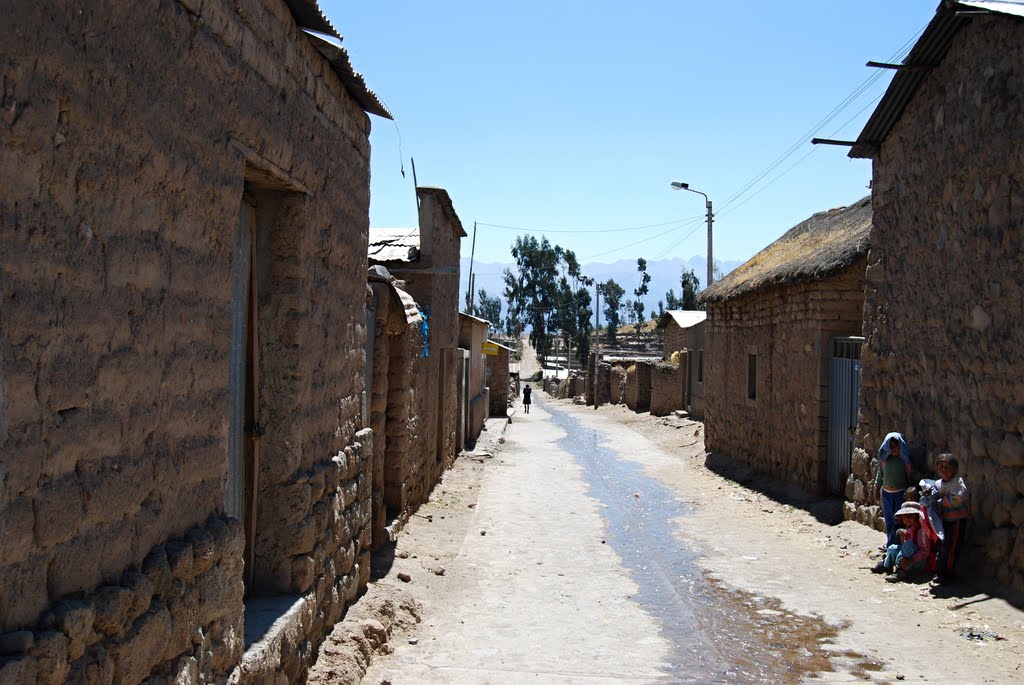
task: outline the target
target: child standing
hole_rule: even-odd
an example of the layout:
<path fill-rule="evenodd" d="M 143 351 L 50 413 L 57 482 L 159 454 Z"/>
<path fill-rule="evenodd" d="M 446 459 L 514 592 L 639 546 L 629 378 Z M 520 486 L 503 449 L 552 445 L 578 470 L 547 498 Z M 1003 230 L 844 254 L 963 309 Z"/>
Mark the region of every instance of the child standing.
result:
<path fill-rule="evenodd" d="M 523 390 L 523 399 L 524 413 L 527 414 L 530 412 L 532 390 L 528 383 Z"/>
<path fill-rule="evenodd" d="M 887 434 L 878 451 L 878 467 L 875 482 L 881 500 L 886 533 L 886 548 L 894 544 L 896 527 L 895 512 L 902 506 L 906 489 L 912 485 L 909 450 L 902 435 L 897 432 Z"/>
<path fill-rule="evenodd" d="M 967 530 L 967 520 L 969 516 L 969 504 L 966 484 L 958 474 L 959 463 L 956 457 L 948 453 L 940 454 L 936 463 L 936 470 L 941 478 L 935 482 L 934 496 L 937 503 L 937 509 L 941 518 L 944 534 L 939 544 L 937 556 L 937 573 L 939 581 L 949 581 L 955 578 L 956 567 Z"/>

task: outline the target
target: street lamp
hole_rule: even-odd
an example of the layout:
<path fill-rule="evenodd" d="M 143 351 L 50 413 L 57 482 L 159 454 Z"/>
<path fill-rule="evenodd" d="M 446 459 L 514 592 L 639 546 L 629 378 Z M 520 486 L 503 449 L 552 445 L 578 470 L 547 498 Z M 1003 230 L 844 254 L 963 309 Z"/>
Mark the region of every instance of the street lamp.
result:
<path fill-rule="evenodd" d="M 713 216 L 712 207 L 712 202 L 705 193 L 690 188 L 688 183 L 682 182 L 674 181 L 669 185 L 676 190 L 685 190 L 699 194 L 705 198 L 707 214 L 707 287 L 710 287 L 713 281 L 712 231 Z"/>

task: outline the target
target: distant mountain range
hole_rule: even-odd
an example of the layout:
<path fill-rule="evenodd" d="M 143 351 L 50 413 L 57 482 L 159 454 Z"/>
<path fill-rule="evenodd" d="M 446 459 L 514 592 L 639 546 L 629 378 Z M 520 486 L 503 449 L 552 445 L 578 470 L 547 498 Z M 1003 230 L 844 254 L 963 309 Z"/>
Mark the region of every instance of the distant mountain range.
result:
<path fill-rule="evenodd" d="M 650 318 L 650 311 L 657 311 L 658 300 L 664 301 L 666 292 L 671 288 L 676 296 L 680 295 L 680 278 L 684 268 L 695 272 L 703 288 L 706 280 L 707 259 L 702 256 L 694 256 L 687 260 L 679 258 L 647 262 L 647 270 L 651 278 L 648 295 L 644 299 L 646 309 L 645 317 Z M 640 278 L 635 260 L 621 260 L 611 263 L 588 263 L 583 265 L 583 273 L 602 283 L 612 277 L 626 292 L 624 299 L 633 299 L 633 290 L 638 287 Z M 515 272 L 515 263 L 478 262 L 473 265 L 476 291 L 485 290 L 490 297 L 497 296 L 503 301 L 503 314 L 505 313 L 503 272 L 507 268 Z M 471 260 L 465 257 L 461 259 L 460 280 L 460 309 L 464 309 Z M 737 260 L 717 261 L 723 274 L 726 274 L 744 262 Z"/>

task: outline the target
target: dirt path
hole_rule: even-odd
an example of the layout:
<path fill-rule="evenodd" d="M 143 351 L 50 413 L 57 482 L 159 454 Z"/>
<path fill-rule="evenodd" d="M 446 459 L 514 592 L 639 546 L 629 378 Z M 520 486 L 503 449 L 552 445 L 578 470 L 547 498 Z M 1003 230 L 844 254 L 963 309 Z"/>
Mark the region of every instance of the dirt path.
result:
<path fill-rule="evenodd" d="M 624 598 L 632 592 L 631 581 L 607 546 L 594 545 L 593 513 L 596 504 L 580 484 L 577 465 L 552 451 L 532 430 L 543 417 L 543 404 L 528 416 L 516 415 L 502 446 L 496 423 L 479 441 L 477 454 L 460 459 L 402 535 L 390 566 L 329 639 L 311 682 L 355 682 L 370 656 L 376 655 L 364 683 L 467 682 L 592 682 L 606 669 L 612 680 L 663 680 L 667 647 L 656 637 L 638 646 L 633 637 L 650 635 L 650 619 Z M 632 456 L 648 475 L 669 486 L 691 511 L 675 521 L 679 541 L 698 552 L 698 564 L 725 588 L 763 599 L 759 626 L 768 641 L 794 640 L 792 615 L 835 627 L 824 644 L 837 670 L 811 678 L 828 682 L 1018 682 L 1024 675 L 1024 613 L 1000 599 L 972 590 L 936 597 L 926 585 L 890 585 L 866 570 L 882 535 L 851 522 L 831 526 L 815 517 L 831 505 L 789 493 L 734 466 L 714 464 L 725 476 L 706 467 L 701 424 L 673 418 L 658 419 L 613 405 L 594 409 L 542 398 L 608 433 L 610 443 Z M 558 560 L 534 555 L 530 541 L 548 529 L 561 536 L 565 555 Z M 566 655 L 561 645 L 570 638 L 582 646 Z M 554 517 L 555 502 L 574 516 Z"/>

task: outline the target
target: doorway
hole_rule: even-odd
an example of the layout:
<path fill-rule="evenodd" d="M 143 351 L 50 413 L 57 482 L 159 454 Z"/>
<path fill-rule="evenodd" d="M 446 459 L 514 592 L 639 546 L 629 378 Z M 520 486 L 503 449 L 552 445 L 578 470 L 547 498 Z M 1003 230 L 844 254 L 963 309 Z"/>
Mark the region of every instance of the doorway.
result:
<path fill-rule="evenodd" d="M 842 496 L 845 492 L 845 485 L 851 469 L 851 460 L 858 420 L 861 363 L 860 356 L 864 337 L 832 337 L 830 341 L 829 374 L 829 408 L 827 460 L 827 487 L 831 494 Z"/>

